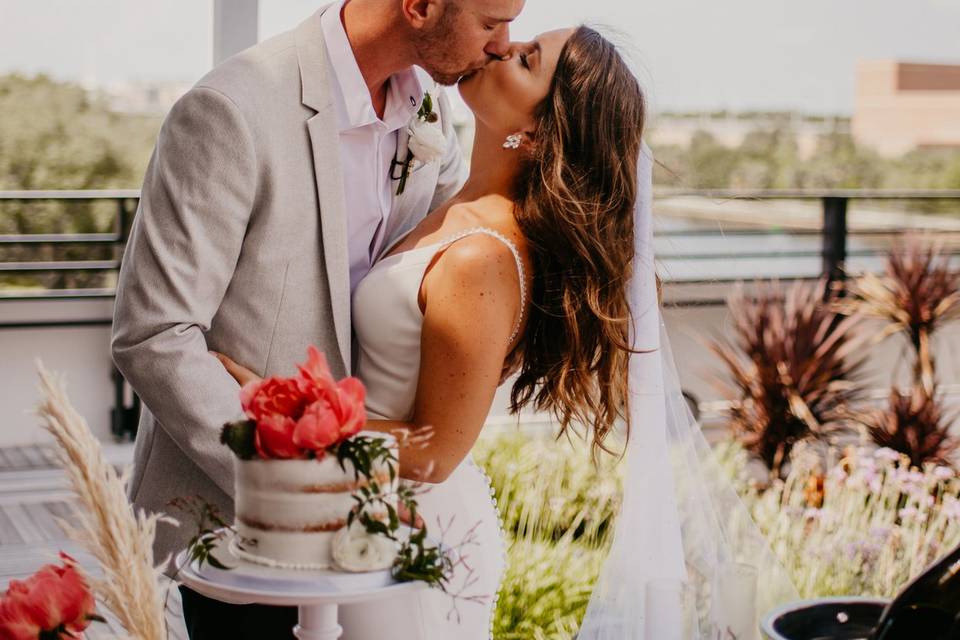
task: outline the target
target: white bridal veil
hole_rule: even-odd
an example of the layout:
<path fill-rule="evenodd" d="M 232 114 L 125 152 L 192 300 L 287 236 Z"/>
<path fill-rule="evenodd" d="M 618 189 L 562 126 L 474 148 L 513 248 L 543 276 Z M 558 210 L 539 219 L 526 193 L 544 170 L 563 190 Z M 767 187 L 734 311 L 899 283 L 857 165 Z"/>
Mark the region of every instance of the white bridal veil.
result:
<path fill-rule="evenodd" d="M 716 461 L 681 392 L 677 371 L 669 346 L 658 299 L 655 276 L 652 225 L 652 153 L 644 145 L 638 168 L 638 195 L 634 227 L 636 249 L 628 295 L 634 325 L 632 338 L 635 349 L 648 351 L 629 357 L 629 408 L 632 427 L 625 458 L 627 465 L 623 499 L 610 552 L 595 587 L 577 640 L 756 640 L 758 619 L 776 605 L 800 598 L 794 586 Z"/>

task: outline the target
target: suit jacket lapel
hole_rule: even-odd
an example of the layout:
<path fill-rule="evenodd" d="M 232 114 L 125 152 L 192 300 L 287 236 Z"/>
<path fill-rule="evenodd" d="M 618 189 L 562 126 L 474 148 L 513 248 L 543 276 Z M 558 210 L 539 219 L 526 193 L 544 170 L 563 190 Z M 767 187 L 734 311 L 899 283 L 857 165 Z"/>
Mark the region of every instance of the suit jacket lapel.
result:
<path fill-rule="evenodd" d="M 343 368 L 346 373 L 351 372 L 351 316 L 348 239 L 337 120 L 330 87 L 329 64 L 320 21 L 325 6 L 300 25 L 297 29 L 296 38 L 301 77 L 302 103 L 318 112 L 306 122 L 312 148 L 320 215 L 323 251 L 336 334 Z"/>

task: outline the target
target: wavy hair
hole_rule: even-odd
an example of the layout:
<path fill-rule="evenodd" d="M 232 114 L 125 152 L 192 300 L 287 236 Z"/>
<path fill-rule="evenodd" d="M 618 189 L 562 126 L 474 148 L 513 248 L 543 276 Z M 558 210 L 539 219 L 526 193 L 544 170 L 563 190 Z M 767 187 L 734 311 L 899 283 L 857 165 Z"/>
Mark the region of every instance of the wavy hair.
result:
<path fill-rule="evenodd" d="M 626 289 L 634 253 L 634 207 L 638 196 L 637 171 L 646 106 L 638 81 L 614 45 L 591 27 L 578 27 L 562 49 L 549 93 L 536 110 L 534 144 L 515 185 L 516 217 L 529 246 L 534 269 L 531 291 L 531 308 L 524 334 L 514 354 L 519 373 L 511 392 L 511 413 L 531 404 L 537 410 L 550 412 L 559 420 L 561 437 L 574 424 L 590 429 L 593 455 L 609 450 L 604 441 L 619 419 L 629 421 L 627 407 L 627 373 L 630 352 L 630 314 Z"/>

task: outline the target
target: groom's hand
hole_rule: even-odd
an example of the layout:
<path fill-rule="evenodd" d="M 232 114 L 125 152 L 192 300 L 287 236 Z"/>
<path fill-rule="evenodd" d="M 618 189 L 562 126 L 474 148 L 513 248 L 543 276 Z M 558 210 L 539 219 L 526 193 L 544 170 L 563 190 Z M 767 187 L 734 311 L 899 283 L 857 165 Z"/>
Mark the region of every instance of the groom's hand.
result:
<path fill-rule="evenodd" d="M 261 377 L 252 371 L 236 363 L 226 355 L 213 351 L 208 352 L 218 359 L 230 375 L 239 383 L 241 387 L 249 382 L 261 380 Z"/>

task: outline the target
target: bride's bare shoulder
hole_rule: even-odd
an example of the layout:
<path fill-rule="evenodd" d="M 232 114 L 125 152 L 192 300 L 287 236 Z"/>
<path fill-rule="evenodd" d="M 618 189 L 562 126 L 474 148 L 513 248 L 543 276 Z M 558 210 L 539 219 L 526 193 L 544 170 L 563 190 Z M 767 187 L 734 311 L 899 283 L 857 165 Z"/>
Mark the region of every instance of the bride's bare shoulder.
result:
<path fill-rule="evenodd" d="M 518 313 L 521 299 L 520 271 L 516 267 L 513 251 L 500 239 L 485 233 L 471 233 L 451 243 L 440 252 L 425 275 L 420 293 L 421 309 L 425 311 L 425 315 L 433 318 L 450 315 L 454 316 L 467 309 L 474 319 L 498 324 L 497 318 L 501 318 L 505 328 Z"/>
<path fill-rule="evenodd" d="M 523 293 L 529 286 L 529 262 L 521 239 L 505 230 L 493 228 L 489 223 L 475 228 L 445 247 L 437 256 L 425 275 L 422 292 L 424 301 L 432 293 L 442 292 L 441 298 L 457 299 L 475 304 L 486 297 L 485 303 L 496 301 L 511 315 L 524 297 Z"/>

